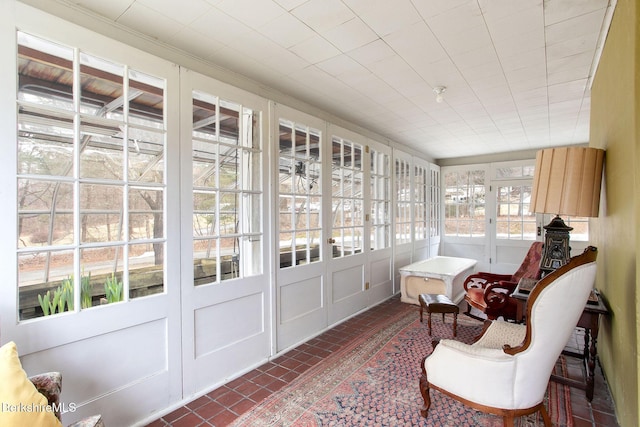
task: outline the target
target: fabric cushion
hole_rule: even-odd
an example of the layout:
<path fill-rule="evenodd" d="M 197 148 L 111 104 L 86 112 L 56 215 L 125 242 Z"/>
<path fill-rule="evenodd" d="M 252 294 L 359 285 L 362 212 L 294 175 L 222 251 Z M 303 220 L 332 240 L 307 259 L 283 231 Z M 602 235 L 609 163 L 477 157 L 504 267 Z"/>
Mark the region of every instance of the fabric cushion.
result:
<path fill-rule="evenodd" d="M 61 423 L 55 416 L 45 397 L 38 392 L 22 368 L 18 355 L 17 348 L 15 342 L 10 342 L 0 347 L 0 404 L 0 425 L 4 427 L 40 426 L 45 427 L 53 426 L 60 427 Z"/>

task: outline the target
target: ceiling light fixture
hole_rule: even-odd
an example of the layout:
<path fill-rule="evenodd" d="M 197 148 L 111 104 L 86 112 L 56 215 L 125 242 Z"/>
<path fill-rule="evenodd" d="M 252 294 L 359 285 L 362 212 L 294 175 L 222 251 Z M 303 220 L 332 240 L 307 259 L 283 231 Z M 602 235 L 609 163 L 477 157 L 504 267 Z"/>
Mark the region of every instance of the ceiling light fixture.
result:
<path fill-rule="evenodd" d="M 444 86 L 438 86 L 433 88 L 433 91 L 436 95 L 436 102 L 438 103 L 442 103 L 444 99 L 442 94 L 446 91 L 446 87 Z"/>

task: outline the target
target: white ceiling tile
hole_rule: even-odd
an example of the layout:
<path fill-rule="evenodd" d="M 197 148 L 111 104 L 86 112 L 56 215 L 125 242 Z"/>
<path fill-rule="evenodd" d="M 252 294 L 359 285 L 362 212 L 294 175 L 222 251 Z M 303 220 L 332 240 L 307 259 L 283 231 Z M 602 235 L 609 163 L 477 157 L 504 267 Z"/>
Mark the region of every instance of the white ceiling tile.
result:
<path fill-rule="evenodd" d="M 495 15 L 489 13 L 486 20 L 492 39 L 497 40 L 516 38 L 521 34 L 526 33 L 539 33 L 539 37 L 544 37 L 544 16 L 542 8 L 542 2 L 520 2 L 520 7 L 514 10 L 513 9 L 507 14 L 501 12 L 499 17 L 494 18 Z M 496 8 L 491 9 L 496 11 Z"/>
<path fill-rule="evenodd" d="M 420 21 L 384 36 L 384 41 L 400 56 L 404 58 L 409 64 L 427 64 L 439 61 L 448 58 L 448 55 L 434 35 L 424 22 Z"/>
<path fill-rule="evenodd" d="M 167 41 L 176 47 L 192 54 L 198 57 L 206 59 L 211 59 L 213 54 L 224 47 L 225 45 L 218 41 L 203 37 L 202 34 L 189 27 L 185 27 L 175 34 Z"/>
<path fill-rule="evenodd" d="M 290 11 L 299 6 L 307 1 L 308 0 L 273 0 L 277 3 L 283 8 L 288 11 Z"/>
<path fill-rule="evenodd" d="M 291 51 L 312 64 L 320 62 L 342 53 L 334 46 L 323 38 L 318 35 L 316 35 L 290 48 Z"/>
<path fill-rule="evenodd" d="M 609 5 L 609 0 L 563 0 L 561 1 L 552 1 L 544 2 L 544 7 L 545 21 L 546 25 L 550 25 L 573 18 L 574 17 L 602 9 L 604 9 Z"/>
<path fill-rule="evenodd" d="M 248 56 L 255 60 L 261 60 L 267 58 L 271 55 L 271 52 L 275 52 L 283 48 L 273 41 L 259 34 L 252 30 L 246 33 L 238 35 L 233 41 L 228 44 L 229 47 L 239 52 L 240 54 Z"/>
<path fill-rule="evenodd" d="M 316 33 L 294 16 L 287 14 L 283 14 L 270 21 L 264 25 L 258 28 L 258 31 L 285 48 L 291 47 L 314 36 Z"/>
<path fill-rule="evenodd" d="M 436 17 L 459 7 L 470 4 L 469 0 L 413 0 L 414 5 L 423 18 L 427 18 Z M 472 13 L 480 14 L 480 10 L 476 8 Z"/>
<path fill-rule="evenodd" d="M 263 58 L 261 62 L 267 66 L 279 71 L 284 75 L 290 74 L 298 70 L 303 69 L 311 65 L 310 63 L 287 49 L 282 48 L 272 51 L 268 57 Z"/>
<path fill-rule="evenodd" d="M 546 26 L 545 31 L 545 35 L 547 44 L 552 45 L 559 43 L 569 38 L 575 38 L 583 36 L 588 37 L 594 33 L 593 28 L 601 25 L 604 15 L 604 9 L 602 9 L 597 11 L 582 15 L 551 25 Z"/>
<path fill-rule="evenodd" d="M 84 0 L 74 0 L 73 3 L 94 12 L 115 22 L 136 0 L 116 0 L 106 1 Z"/>
<path fill-rule="evenodd" d="M 316 64 L 316 66 L 331 75 L 336 77 L 347 76 L 355 74 L 358 78 L 363 75 L 370 74 L 371 72 L 349 56 L 345 55 L 338 55 Z"/>
<path fill-rule="evenodd" d="M 217 2 L 216 7 L 224 12 L 228 15 L 242 22 L 251 28 L 256 29 L 282 15 L 286 13 L 285 9 L 273 1 L 267 0 L 258 1 L 252 0 L 221 0 Z M 162 0 L 165 1 L 176 1 L 174 0 Z M 158 1 L 156 0 L 147 0 L 150 1 Z"/>
<path fill-rule="evenodd" d="M 369 27 L 364 24 L 360 18 L 354 16 L 354 18 L 335 27 L 329 30 L 325 31 L 322 35 L 335 46 L 343 52 L 348 52 L 372 42 L 379 38 Z"/>
<path fill-rule="evenodd" d="M 450 56 L 455 56 L 476 50 L 484 48 L 492 43 L 490 36 L 483 23 L 479 25 L 471 26 L 457 32 L 435 33 L 438 38 Z"/>
<path fill-rule="evenodd" d="M 320 33 L 336 27 L 355 18 L 355 14 L 339 0 L 309 0 L 292 10 L 291 13 L 311 28 Z"/>
<path fill-rule="evenodd" d="M 459 53 L 452 55 L 452 59 L 455 65 L 462 71 L 490 63 L 497 62 L 498 58 L 493 44 L 491 43 L 463 53 Z"/>
<path fill-rule="evenodd" d="M 232 43 L 237 36 L 251 31 L 250 28 L 234 18 L 217 9 L 213 8 L 190 24 L 190 27 L 196 31 L 215 40 L 218 40 L 226 45 Z"/>
<path fill-rule="evenodd" d="M 394 51 L 382 40 L 379 39 L 375 41 L 351 51 L 347 54 L 352 58 L 361 64 L 365 66 L 395 55 Z"/>
<path fill-rule="evenodd" d="M 345 4 L 353 10 L 369 26 L 380 36 L 385 36 L 407 26 L 420 21 L 421 17 L 413 6 L 410 0 L 394 0 L 393 2 L 386 0 L 343 0 Z"/>
<path fill-rule="evenodd" d="M 137 0 L 137 3 L 142 4 L 160 13 L 185 25 L 187 25 L 200 16 L 207 12 L 212 6 L 204 0 L 195 0 L 183 1 L 180 8 L 175 8 L 175 0 Z M 107 4 L 111 2 L 103 2 Z"/>
<path fill-rule="evenodd" d="M 592 34 L 583 36 L 573 37 L 546 47 L 546 51 L 548 60 L 554 60 L 586 52 L 594 53 L 598 38 L 598 34 Z"/>
<path fill-rule="evenodd" d="M 138 2 L 130 6 L 123 15 L 118 18 L 118 22 L 123 25 L 128 26 L 136 25 L 138 29 L 141 33 L 164 41 L 169 39 L 180 31 L 185 25 L 165 15 Z"/>

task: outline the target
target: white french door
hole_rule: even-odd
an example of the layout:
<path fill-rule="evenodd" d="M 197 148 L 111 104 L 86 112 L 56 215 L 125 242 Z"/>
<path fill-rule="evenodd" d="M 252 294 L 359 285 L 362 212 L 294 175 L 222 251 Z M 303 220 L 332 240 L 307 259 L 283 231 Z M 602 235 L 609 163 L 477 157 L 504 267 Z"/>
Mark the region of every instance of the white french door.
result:
<path fill-rule="evenodd" d="M 276 312 L 276 351 L 282 351 L 323 330 L 328 324 L 328 293 L 326 279 L 326 261 L 330 256 L 328 237 L 325 226 L 325 203 L 322 196 L 327 192 L 323 169 L 325 158 L 325 122 L 280 104 L 273 104 L 272 160 L 271 166 L 276 191 L 277 217 L 273 225 L 274 242 L 272 251 L 275 255 L 276 283 L 274 308 Z"/>
<path fill-rule="evenodd" d="M 329 303 L 329 325 L 342 320 L 368 306 L 367 293 L 369 283 L 368 258 L 369 244 L 368 237 L 365 233 L 365 217 L 368 213 L 368 198 L 370 164 L 368 151 L 365 146 L 363 137 L 331 124 L 328 135 L 331 139 L 329 159 L 330 167 L 329 185 L 330 191 L 325 192 L 326 198 L 330 200 L 330 210 L 329 222 L 331 254 L 327 264 L 326 278 Z"/>
<path fill-rule="evenodd" d="M 181 399 L 181 384 L 179 265 L 170 261 L 179 258 L 179 211 L 176 203 L 179 179 L 177 163 L 168 161 L 178 156 L 178 69 L 170 63 L 108 39 L 17 2 L 8 8 L 16 23 L 3 26 L 0 47 L 4 60 L 2 94 L 2 158 L 6 160 L 0 176 L 6 206 L 2 211 L 3 236 L 0 251 L 6 286 L 0 287 L 0 316 L 2 343 L 12 340 L 17 344 L 23 367 L 30 375 L 48 371 L 61 371 L 64 378 L 63 400 L 68 410 L 72 402 L 76 409 L 62 414 L 66 423 L 101 412 L 107 425 L 128 425 Z M 135 400 L 135 410 L 114 410 L 131 407 Z"/>
<path fill-rule="evenodd" d="M 182 254 L 182 342 L 184 395 L 188 396 L 229 379 L 232 375 L 264 361 L 270 355 L 270 287 L 266 237 L 264 231 L 267 226 L 268 214 L 264 192 L 266 178 L 263 152 L 267 144 L 266 129 L 267 101 L 188 70 L 181 70 L 181 102 Z"/>

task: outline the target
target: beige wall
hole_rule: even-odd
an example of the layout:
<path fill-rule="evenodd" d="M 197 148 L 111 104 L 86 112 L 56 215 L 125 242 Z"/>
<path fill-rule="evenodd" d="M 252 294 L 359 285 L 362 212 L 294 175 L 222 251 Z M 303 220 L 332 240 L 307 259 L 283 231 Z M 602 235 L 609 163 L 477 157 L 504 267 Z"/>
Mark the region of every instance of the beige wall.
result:
<path fill-rule="evenodd" d="M 636 0 L 618 0 L 612 23 L 592 88 L 592 97 L 590 146 L 606 149 L 604 189 L 599 218 L 592 221 L 593 244 L 599 247 L 597 285 L 613 313 L 602 324 L 598 348 L 600 359 L 614 399 L 619 422 L 623 427 L 640 425 L 639 391 L 640 379 L 639 368 L 640 293 L 638 289 L 639 280 L 637 247 L 640 243 L 638 228 L 640 224 L 640 174 L 635 170 L 640 164 L 640 120 L 638 116 L 640 112 L 640 10 Z"/>

